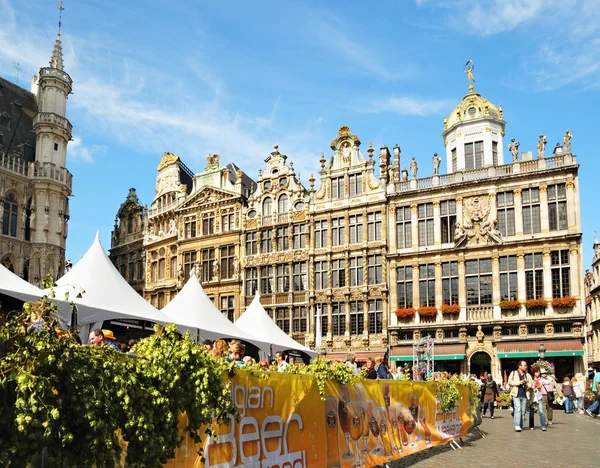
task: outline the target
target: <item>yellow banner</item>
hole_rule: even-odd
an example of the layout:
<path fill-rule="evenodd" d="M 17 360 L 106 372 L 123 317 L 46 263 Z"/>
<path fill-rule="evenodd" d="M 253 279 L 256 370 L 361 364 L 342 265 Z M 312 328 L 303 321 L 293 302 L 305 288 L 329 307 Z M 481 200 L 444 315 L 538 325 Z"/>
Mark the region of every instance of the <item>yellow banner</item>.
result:
<path fill-rule="evenodd" d="M 311 377 L 267 372 L 264 379 L 244 371 L 238 371 L 232 382 L 232 398 L 241 418 L 238 423 L 232 416 L 229 425 L 217 426 L 218 441 L 204 440 L 204 464 L 198 454 L 198 449 L 187 435 L 175 457 L 164 466 L 183 468 L 209 467 L 316 468 L 373 467 L 466 435 L 470 429 L 469 394 L 466 386 L 461 388 L 460 404 L 447 413 L 442 412 L 435 396 L 435 383 L 365 380 L 359 384 L 344 386 L 329 381 L 325 387 L 326 399 L 322 400 L 315 382 Z M 183 433 L 186 421 L 183 417 L 179 425 Z"/>

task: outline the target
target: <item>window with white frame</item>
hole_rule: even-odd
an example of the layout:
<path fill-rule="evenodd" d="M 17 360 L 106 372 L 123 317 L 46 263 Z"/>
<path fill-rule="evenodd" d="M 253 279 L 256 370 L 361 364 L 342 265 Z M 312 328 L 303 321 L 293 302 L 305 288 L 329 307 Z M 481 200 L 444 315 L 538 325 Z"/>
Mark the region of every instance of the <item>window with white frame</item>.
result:
<path fill-rule="evenodd" d="M 570 275 L 569 254 L 569 250 L 563 250 L 551 251 L 550 255 L 551 257 L 551 269 L 552 291 L 552 298 L 559 298 L 571 295 L 570 294 Z"/>
<path fill-rule="evenodd" d="M 349 175 L 349 196 L 352 197 L 361 195 L 363 193 L 362 186 L 362 173 L 354 174 Z"/>
<path fill-rule="evenodd" d="M 262 231 L 261 232 L 261 253 L 268 253 L 272 252 L 272 231 L 271 229 L 267 229 Z"/>
<path fill-rule="evenodd" d="M 335 259 L 331 261 L 332 267 L 332 288 L 338 288 L 345 287 L 346 283 L 345 276 L 345 259 Z"/>
<path fill-rule="evenodd" d="M 541 233 L 541 222 L 539 198 L 539 188 L 531 188 L 529 189 L 523 189 L 521 194 L 522 202 L 523 230 L 524 234 Z"/>
<path fill-rule="evenodd" d="M 293 249 L 302 249 L 306 248 L 306 224 L 301 224 L 299 225 L 294 225 L 292 229 L 293 229 Z"/>
<path fill-rule="evenodd" d="M 567 211 L 566 188 L 566 184 L 557 184 L 547 186 L 549 228 L 551 231 L 560 230 L 566 230 L 568 227 Z"/>
<path fill-rule="evenodd" d="M 363 301 L 352 301 L 349 303 L 350 309 L 350 335 L 353 336 L 363 334 L 364 328 L 364 318 Z"/>
<path fill-rule="evenodd" d="M 498 229 L 503 237 L 515 235 L 515 225 L 514 202 L 514 194 L 511 190 L 510 191 L 498 193 L 496 198 L 497 210 Z"/>
<path fill-rule="evenodd" d="M 285 292 L 289 292 L 290 288 L 290 268 L 289 264 L 281 264 L 276 266 L 277 286 L 277 292 L 281 293 Z"/>
<path fill-rule="evenodd" d="M 434 244 L 434 226 L 433 203 L 418 204 L 418 224 L 419 246 L 429 246 Z"/>
<path fill-rule="evenodd" d="M 396 210 L 396 224 L 397 246 L 398 249 L 409 248 L 412 246 L 412 237 L 411 214 L 411 208 L 407 206 L 408 207 L 398 207 Z"/>
<path fill-rule="evenodd" d="M 315 290 L 319 290 L 328 288 L 327 267 L 327 261 L 317 261 L 314 263 L 315 273 Z"/>
<path fill-rule="evenodd" d="M 432 264 L 419 265 L 419 290 L 420 306 L 435 306 L 435 265 Z"/>
<path fill-rule="evenodd" d="M 441 241 L 443 243 L 449 243 L 454 242 L 454 234 L 456 222 L 456 204 L 455 200 L 446 200 L 440 202 L 440 209 Z"/>
<path fill-rule="evenodd" d="M 350 244 L 363 243 L 363 216 L 359 214 L 360 215 L 349 215 L 349 240 Z"/>
<path fill-rule="evenodd" d="M 344 335 L 346 330 L 346 322 L 345 303 L 341 302 L 333 302 L 332 305 L 332 332 L 333 336 L 337 336 Z"/>
<path fill-rule="evenodd" d="M 315 222 L 315 248 L 324 248 L 328 246 L 328 240 L 327 242 L 328 234 L 328 220 L 319 220 Z"/>
<path fill-rule="evenodd" d="M 382 284 L 382 255 L 378 254 L 376 255 L 371 255 L 367 257 L 368 269 L 368 284 L 372 285 L 375 284 Z"/>
<path fill-rule="evenodd" d="M 511 300 L 517 300 L 518 294 L 517 265 L 517 258 L 514 254 L 509 256 L 503 256 L 499 257 L 500 281 L 500 298 L 502 301 Z"/>
<path fill-rule="evenodd" d="M 336 177 L 331 179 L 331 199 L 334 200 L 344 198 L 344 177 Z"/>
<path fill-rule="evenodd" d="M 458 261 L 442 262 L 442 288 L 443 304 L 458 304 L 458 265 Z"/>
<path fill-rule="evenodd" d="M 246 255 L 254 255 L 258 253 L 257 244 L 257 232 L 255 231 L 253 232 L 247 232 L 246 235 L 246 243 L 245 245 L 246 247 L 245 251 Z"/>
<path fill-rule="evenodd" d="M 341 217 L 332 219 L 332 246 L 340 246 L 345 244 L 345 219 Z"/>
<path fill-rule="evenodd" d="M 382 223 L 381 212 L 375 212 L 371 213 L 368 213 L 367 218 L 367 225 L 368 241 L 374 241 L 381 240 L 382 236 Z"/>
<path fill-rule="evenodd" d="M 308 290 L 307 271 L 307 262 L 297 262 L 293 264 L 293 283 L 294 291 L 300 292 Z"/>
<path fill-rule="evenodd" d="M 492 305 L 492 274 L 491 259 L 487 259 L 469 260 L 465 261 L 466 281 L 467 305 L 471 306 Z"/>
<path fill-rule="evenodd" d="M 368 328 L 369 334 L 381 334 L 383 331 L 383 303 L 381 299 L 373 299 L 368 301 Z"/>
<path fill-rule="evenodd" d="M 526 299 L 536 299 L 544 297 L 543 284 L 543 257 L 542 253 L 532 253 L 524 255 L 525 271 Z"/>
<path fill-rule="evenodd" d="M 350 263 L 349 267 L 350 281 L 350 287 L 362 286 L 364 281 L 363 278 L 363 256 L 353 257 L 349 259 Z"/>
<path fill-rule="evenodd" d="M 261 294 L 273 294 L 273 266 L 262 266 L 260 270 L 260 274 Z"/>

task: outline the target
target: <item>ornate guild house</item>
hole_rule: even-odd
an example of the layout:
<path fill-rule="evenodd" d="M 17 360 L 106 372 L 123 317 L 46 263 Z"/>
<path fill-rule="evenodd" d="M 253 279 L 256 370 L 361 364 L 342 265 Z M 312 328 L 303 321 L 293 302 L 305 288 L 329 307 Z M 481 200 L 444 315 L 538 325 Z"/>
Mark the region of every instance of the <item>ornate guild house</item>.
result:
<path fill-rule="evenodd" d="M 436 369 L 492 375 L 499 380 L 521 358 L 536 360 L 540 355 L 554 363 L 558 377 L 583 370 L 584 281 L 582 264 L 578 169 L 568 130 L 550 154 L 546 154 L 547 137 L 540 134 L 535 155 L 520 149 L 515 137 L 506 142 L 503 109 L 478 94 L 472 87 L 443 123 L 446 174 L 440 173 L 444 156 L 432 155 L 432 175 L 422 176 L 415 156 L 402 163 L 400 147 L 360 150 L 360 138 L 344 126 L 330 145 L 332 153 L 321 156 L 318 179 L 311 175 L 305 188 L 291 161 L 275 146 L 254 182 L 232 163 L 222 167 L 219 155 L 210 156 L 203 172 L 194 175 L 176 156 L 166 152 L 158 168 L 156 195 L 146 215 L 137 198 L 132 202 L 134 225 L 145 227 L 122 236 L 123 227 L 129 218 L 124 204 L 119 211 L 111 255 L 127 279 L 144 277 L 138 266 L 140 257 L 145 259 L 144 297 L 160 309 L 175 296 L 194 268 L 207 294 L 229 319 L 237 319 L 258 291 L 262 303 L 277 325 L 299 342 L 314 347 L 317 316 L 321 319 L 322 349 L 335 359 L 343 359 L 348 351 L 356 352 L 359 360 L 389 352 L 391 361 L 400 364 L 412 362 L 412 342 L 428 335 L 435 339 Z M 122 246 L 137 237 L 144 250 L 135 254 L 138 263 L 123 256 Z"/>

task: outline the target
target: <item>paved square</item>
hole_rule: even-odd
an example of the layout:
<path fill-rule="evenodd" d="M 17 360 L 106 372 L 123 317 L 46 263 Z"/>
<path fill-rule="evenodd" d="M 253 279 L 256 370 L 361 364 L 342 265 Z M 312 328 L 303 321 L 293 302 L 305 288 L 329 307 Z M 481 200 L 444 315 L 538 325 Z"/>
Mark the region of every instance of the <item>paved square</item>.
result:
<path fill-rule="evenodd" d="M 494 419 L 485 418 L 479 429 L 487 436 L 482 439 L 475 430 L 462 440 L 463 451 L 454 451 L 446 444 L 417 454 L 411 455 L 389 465 L 392 468 L 414 467 L 423 468 L 427 467 L 462 468 L 469 466 L 486 467 L 543 466 L 599 467 L 600 463 L 598 452 L 598 437 L 600 433 L 600 417 L 594 419 L 586 415 L 572 414 L 566 415 L 563 410 L 555 410 L 553 423 L 545 433 L 541 431 L 537 414 L 535 420 L 537 425 L 532 432 L 528 427 L 528 415 L 524 430 L 520 434 L 514 431 L 510 410 L 497 410 Z"/>

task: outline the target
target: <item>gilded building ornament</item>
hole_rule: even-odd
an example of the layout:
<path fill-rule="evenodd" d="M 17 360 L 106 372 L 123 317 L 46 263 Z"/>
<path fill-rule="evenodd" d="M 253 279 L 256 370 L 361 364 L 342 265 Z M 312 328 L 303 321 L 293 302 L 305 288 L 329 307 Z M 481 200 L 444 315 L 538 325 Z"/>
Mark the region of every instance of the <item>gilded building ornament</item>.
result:
<path fill-rule="evenodd" d="M 455 247 L 471 245 L 494 244 L 499 244 L 503 242 L 501 234 L 497 227 L 497 219 L 492 215 L 491 205 L 489 197 L 483 197 L 475 196 L 464 200 L 462 225 L 457 222 L 455 226 L 454 239 Z"/>
<path fill-rule="evenodd" d="M 579 248 L 575 246 L 571 247 L 569 249 L 570 254 L 571 253 L 577 253 L 579 252 Z"/>
<path fill-rule="evenodd" d="M 179 157 L 171 153 L 167 152 L 165 152 L 163 157 L 160 161 L 158 166 L 157 169 L 159 171 L 169 164 L 179 161 L 180 159 Z"/>
<path fill-rule="evenodd" d="M 571 189 L 573 189 L 575 187 L 575 183 L 572 181 L 567 181 L 566 184 L 566 188 Z"/>
<path fill-rule="evenodd" d="M 439 208 L 440 206 L 440 202 L 438 201 L 433 201 L 433 207 L 435 208 Z"/>
<path fill-rule="evenodd" d="M 492 129 L 488 126 L 486 126 L 485 129 L 486 132 L 490 132 L 491 130 Z"/>
<path fill-rule="evenodd" d="M 417 210 L 417 204 L 411 204 L 410 206 L 412 211 L 416 212 Z"/>
<path fill-rule="evenodd" d="M 497 196 L 497 194 L 495 193 L 490 193 L 488 196 L 490 200 L 495 200 Z"/>
<path fill-rule="evenodd" d="M 539 192 L 540 192 L 544 193 L 547 192 L 547 186 L 543 185 L 539 186 Z"/>
<path fill-rule="evenodd" d="M 380 183 L 371 175 L 370 174 L 368 178 L 369 180 L 369 187 L 371 190 L 375 190 L 379 188 L 380 187 Z"/>
<path fill-rule="evenodd" d="M 515 196 L 519 196 L 520 198 L 521 194 L 521 189 L 516 189 L 513 191 L 514 195 Z"/>
<path fill-rule="evenodd" d="M 462 204 L 463 202 L 463 198 L 461 197 L 457 197 L 456 199 L 456 203 L 458 204 Z"/>

